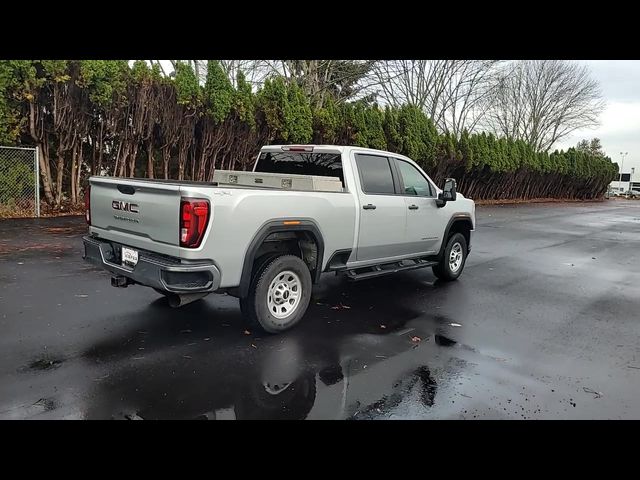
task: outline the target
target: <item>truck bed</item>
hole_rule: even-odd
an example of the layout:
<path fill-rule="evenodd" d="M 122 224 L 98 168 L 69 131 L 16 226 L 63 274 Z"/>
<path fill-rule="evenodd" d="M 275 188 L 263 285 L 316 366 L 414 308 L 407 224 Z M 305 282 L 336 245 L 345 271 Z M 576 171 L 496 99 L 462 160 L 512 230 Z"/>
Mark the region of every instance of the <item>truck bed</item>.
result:
<path fill-rule="evenodd" d="M 351 246 L 353 241 L 355 216 L 355 205 L 352 195 L 345 192 L 306 191 L 253 185 L 249 186 L 206 182 L 94 176 L 89 179 L 91 187 L 91 219 L 90 234 L 131 247 L 177 258 L 192 259 L 208 258 L 226 262 L 227 256 L 234 261 L 241 258 L 250 241 L 266 221 L 276 218 L 311 218 L 341 232 L 333 236 L 325 248 L 333 248 L 334 237 L 342 245 Z M 180 246 L 180 234 L 181 202 L 183 198 L 206 199 L 210 204 L 210 218 L 202 245 L 198 248 L 185 249 Z"/>

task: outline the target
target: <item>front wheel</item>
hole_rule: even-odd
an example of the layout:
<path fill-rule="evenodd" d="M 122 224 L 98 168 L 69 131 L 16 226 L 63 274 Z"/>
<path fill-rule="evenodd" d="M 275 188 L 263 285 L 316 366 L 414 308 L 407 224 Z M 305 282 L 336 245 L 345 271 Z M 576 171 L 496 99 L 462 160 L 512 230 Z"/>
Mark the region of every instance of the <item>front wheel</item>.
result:
<path fill-rule="evenodd" d="M 452 281 L 457 279 L 461 274 L 465 264 L 467 253 L 467 244 L 466 239 L 462 233 L 454 233 L 448 240 L 440 262 L 431 268 L 435 276 L 444 281 Z"/>
<path fill-rule="evenodd" d="M 257 327 L 269 333 L 277 333 L 290 329 L 301 320 L 305 313 L 310 301 L 312 285 L 311 275 L 308 267 L 300 258 L 293 255 L 283 255 L 267 261 L 259 270 L 254 273 L 247 297 L 239 299 L 241 310 L 248 324 L 252 327 Z"/>

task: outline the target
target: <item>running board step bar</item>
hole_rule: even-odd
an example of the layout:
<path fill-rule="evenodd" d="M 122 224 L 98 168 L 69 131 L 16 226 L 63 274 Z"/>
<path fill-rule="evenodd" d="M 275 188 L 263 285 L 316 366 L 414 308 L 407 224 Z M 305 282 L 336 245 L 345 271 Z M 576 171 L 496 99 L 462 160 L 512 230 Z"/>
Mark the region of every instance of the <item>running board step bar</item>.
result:
<path fill-rule="evenodd" d="M 377 277 L 399 272 L 412 270 L 436 265 L 438 262 L 422 259 L 412 259 L 402 261 L 372 266 L 349 269 L 346 272 L 347 278 L 353 281 L 357 281 Z"/>

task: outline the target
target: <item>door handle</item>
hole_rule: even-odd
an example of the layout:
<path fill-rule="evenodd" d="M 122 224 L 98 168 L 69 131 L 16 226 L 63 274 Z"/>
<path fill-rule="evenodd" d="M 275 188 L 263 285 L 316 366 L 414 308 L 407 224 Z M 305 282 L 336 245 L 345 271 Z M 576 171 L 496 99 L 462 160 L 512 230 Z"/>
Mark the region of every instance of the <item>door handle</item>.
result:
<path fill-rule="evenodd" d="M 413 204 L 407 207 L 409 208 L 407 209 L 412 210 L 417 210 L 419 207 L 417 205 Z"/>
<path fill-rule="evenodd" d="M 376 208 L 376 206 L 372 204 L 368 204 L 363 206 L 363 209 L 368 210 L 375 210 Z"/>

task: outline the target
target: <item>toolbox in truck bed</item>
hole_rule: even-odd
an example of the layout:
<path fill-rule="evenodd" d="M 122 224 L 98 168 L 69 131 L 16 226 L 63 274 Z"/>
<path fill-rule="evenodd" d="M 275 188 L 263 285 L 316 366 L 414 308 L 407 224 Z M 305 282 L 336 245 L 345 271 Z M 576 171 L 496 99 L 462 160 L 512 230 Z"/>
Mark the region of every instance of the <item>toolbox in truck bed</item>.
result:
<path fill-rule="evenodd" d="M 343 191 L 342 181 L 337 177 L 291 174 L 252 172 L 248 171 L 216 170 L 213 176 L 213 181 L 221 185 L 259 186 L 277 189 L 282 189 L 312 191 L 339 192 Z"/>

